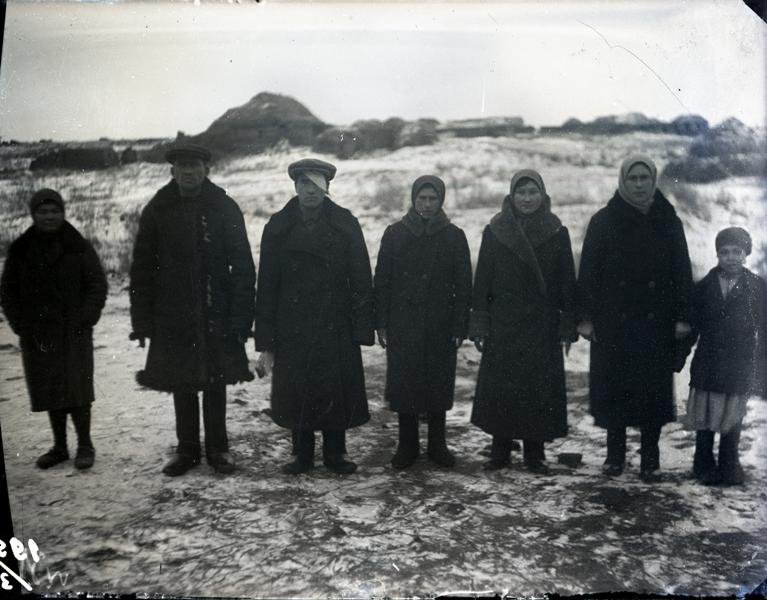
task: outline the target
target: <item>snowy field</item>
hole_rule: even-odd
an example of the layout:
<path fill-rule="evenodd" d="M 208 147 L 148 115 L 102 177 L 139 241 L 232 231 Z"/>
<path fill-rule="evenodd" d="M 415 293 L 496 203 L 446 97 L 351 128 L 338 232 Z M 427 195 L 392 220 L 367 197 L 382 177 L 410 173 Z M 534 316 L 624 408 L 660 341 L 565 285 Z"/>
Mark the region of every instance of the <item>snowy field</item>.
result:
<path fill-rule="evenodd" d="M 38 591 L 147 592 L 202 596 L 297 597 L 353 597 L 423 595 L 462 590 L 503 592 L 519 595 L 627 590 L 684 594 L 743 594 L 767 577 L 767 403 L 751 400 L 740 447 L 748 480 L 744 487 L 706 488 L 689 478 L 695 436 L 674 423 L 664 428 L 660 453 L 666 481 L 652 486 L 639 481 L 638 433 L 631 431 L 627 472 L 612 481 L 601 476 L 605 437 L 588 416 L 587 343 L 578 341 L 567 358 L 570 436 L 547 445 L 551 476 L 525 473 L 515 451 L 512 468 L 488 474 L 481 467 L 490 437 L 468 424 L 480 355 L 467 342 L 459 353 L 455 408 L 448 415 L 448 441 L 459 458 L 454 470 L 439 469 L 422 458 L 412 469 L 398 473 L 388 465 L 396 443 L 396 416 L 382 402 L 386 355 L 379 347 L 363 349 L 372 420 L 349 434 L 347 446 L 359 472 L 343 478 L 319 468 L 298 478 L 280 474 L 279 467 L 290 459 L 290 437 L 268 418 L 269 380 L 229 388 L 228 429 L 238 471 L 221 477 L 205 464 L 174 480 L 159 473 L 176 442 L 171 397 L 137 388 L 133 373 L 143 367 L 145 352 L 131 343 L 125 278 L 115 275 L 103 318 L 95 330 L 96 390 L 92 431 L 98 457 L 91 472 L 77 472 L 70 461 L 43 473 L 33 461 L 52 444 L 46 414 L 29 412 L 17 340 L 4 321 L 0 323 L 0 415 L 15 535 L 36 540 L 44 556 L 33 573 L 27 573 Z M 513 170 L 531 165 L 542 172 L 557 212 L 569 228 L 577 257 L 588 217 L 613 194 L 619 162 L 630 151 L 641 149 L 657 157 L 659 168 L 690 142 L 684 138 L 654 134 L 595 139 L 546 137 L 447 139 L 432 147 L 410 148 L 355 160 L 333 160 L 340 168 L 330 192 L 361 219 L 373 262 L 384 227 L 404 211 L 413 178 L 427 171 L 442 176 L 448 185 L 447 214 L 467 232 L 475 261 L 482 229 L 499 206 Z M 21 203 L 26 190 L 48 185 L 63 189 L 72 222 L 98 240 L 105 265 L 117 272 L 129 256 L 132 216 L 168 178 L 168 166 L 142 164 L 88 174 L 57 174 L 1 180 L 3 239 L 16 237 L 30 223 Z M 766 203 L 760 182 L 746 178 L 701 186 L 663 187 L 683 217 L 697 279 L 714 265 L 713 234 L 729 224 L 747 225 L 756 240 L 752 266 L 762 260 Z M 255 256 L 265 220 L 292 195 L 286 165 L 309 151 L 292 149 L 217 164 L 210 176 L 236 199 L 244 211 Z M 582 453 L 583 464 L 574 469 L 557 463 L 559 453 Z M 684 372 L 677 380 L 680 408 L 687 383 Z M 70 453 L 76 437 L 70 423 Z"/>

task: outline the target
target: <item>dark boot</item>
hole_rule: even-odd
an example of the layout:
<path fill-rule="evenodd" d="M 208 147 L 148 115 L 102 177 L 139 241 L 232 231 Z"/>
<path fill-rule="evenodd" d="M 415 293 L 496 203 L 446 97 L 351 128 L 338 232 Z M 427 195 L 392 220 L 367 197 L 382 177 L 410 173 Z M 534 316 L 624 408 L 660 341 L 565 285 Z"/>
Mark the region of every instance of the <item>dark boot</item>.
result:
<path fill-rule="evenodd" d="M 48 469 L 69 459 L 67 444 L 66 425 L 67 413 L 66 409 L 59 409 L 48 411 L 49 417 L 54 439 L 54 444 L 53 448 L 38 458 L 36 462 L 37 467 L 41 469 Z"/>
<path fill-rule="evenodd" d="M 74 462 L 75 467 L 80 470 L 90 469 L 93 465 L 95 460 L 95 449 L 91 446 L 78 446 L 77 453 Z"/>
<path fill-rule="evenodd" d="M 603 468 L 603 473 L 609 477 L 615 477 L 621 475 L 624 469 L 626 450 L 626 431 L 625 427 L 607 428 L 607 456 Z"/>
<path fill-rule="evenodd" d="M 544 442 L 540 441 L 523 440 L 523 458 L 526 468 L 531 472 L 541 474 L 548 474 L 549 470 L 545 462 Z"/>
<path fill-rule="evenodd" d="M 448 448 L 446 444 L 446 411 L 428 412 L 428 438 L 427 453 L 429 458 L 435 463 L 441 466 L 449 468 L 453 467 L 456 461 L 454 455 Z"/>
<path fill-rule="evenodd" d="M 70 413 L 74 424 L 78 439 L 78 447 L 74 462 L 75 467 L 80 470 L 88 469 L 93 466 L 95 459 L 95 450 L 90 435 L 91 411 L 91 405 L 88 404 L 71 409 Z"/>
<path fill-rule="evenodd" d="M 640 478 L 647 483 L 655 483 L 662 480 L 662 476 L 660 472 L 659 451 L 659 440 L 661 432 L 661 426 L 653 426 L 641 427 L 641 445 L 640 452 L 641 456 L 640 471 Z"/>
<path fill-rule="evenodd" d="M 166 476 L 175 477 L 183 475 L 200 462 L 200 456 L 198 455 L 177 452 L 171 460 L 163 467 L 162 471 Z"/>
<path fill-rule="evenodd" d="M 70 410 L 71 417 L 77 434 L 79 448 L 93 448 L 93 444 L 90 436 L 91 420 L 91 404 L 77 407 Z"/>
<path fill-rule="evenodd" d="M 323 430 L 323 464 L 330 470 L 338 474 L 344 475 L 354 473 L 357 468 L 357 464 L 343 457 L 346 448 L 345 441 L 345 430 Z"/>
<path fill-rule="evenodd" d="M 297 429 L 292 432 L 293 447 L 295 458 L 292 462 L 285 465 L 281 469 L 283 473 L 291 475 L 297 475 L 308 471 L 314 468 L 314 461 L 315 439 L 314 431 L 310 430 L 301 430 Z"/>
<path fill-rule="evenodd" d="M 490 460 L 484 464 L 483 469 L 489 471 L 498 470 L 509 466 L 510 462 L 510 456 L 512 440 L 497 435 L 493 435 L 490 456 Z"/>
<path fill-rule="evenodd" d="M 399 429 L 399 436 L 398 445 L 394 455 L 390 462 L 395 469 L 404 469 L 410 467 L 417 459 L 420 453 L 418 422 L 418 415 L 407 413 L 398 413 Z"/>
<path fill-rule="evenodd" d="M 740 439 L 741 429 L 740 425 L 726 433 L 721 434 L 719 446 L 719 467 L 721 475 L 721 482 L 725 485 L 742 485 L 745 480 L 745 475 L 739 460 L 739 453 L 738 448 Z"/>
<path fill-rule="evenodd" d="M 53 448 L 38 458 L 36 462 L 37 467 L 41 469 L 48 469 L 69 459 L 68 449 L 64 448 L 59 448 L 54 446 Z"/>
<path fill-rule="evenodd" d="M 706 430 L 698 430 L 696 433 L 696 444 L 693 463 L 693 474 L 697 480 L 701 480 L 710 472 L 715 470 L 717 467 L 713 451 L 714 441 L 714 432 Z"/>

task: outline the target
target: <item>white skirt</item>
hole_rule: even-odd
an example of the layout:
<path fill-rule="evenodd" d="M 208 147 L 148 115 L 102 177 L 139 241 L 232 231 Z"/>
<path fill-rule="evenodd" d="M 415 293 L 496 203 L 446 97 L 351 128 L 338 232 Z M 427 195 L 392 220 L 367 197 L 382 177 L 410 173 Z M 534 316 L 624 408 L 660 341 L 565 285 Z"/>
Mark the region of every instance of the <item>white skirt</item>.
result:
<path fill-rule="evenodd" d="M 707 430 L 716 432 L 725 433 L 740 425 L 747 412 L 747 396 L 740 394 L 727 394 L 691 388 L 687 404 L 687 409 L 684 424 L 686 430 Z"/>

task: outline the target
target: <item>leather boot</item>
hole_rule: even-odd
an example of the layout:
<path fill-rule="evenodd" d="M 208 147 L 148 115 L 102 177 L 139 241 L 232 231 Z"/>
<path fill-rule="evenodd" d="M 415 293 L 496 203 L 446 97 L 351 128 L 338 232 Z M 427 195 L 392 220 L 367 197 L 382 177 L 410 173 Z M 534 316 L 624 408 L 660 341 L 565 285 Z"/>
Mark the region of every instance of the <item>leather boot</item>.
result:
<path fill-rule="evenodd" d="M 740 425 L 726 433 L 721 434 L 719 448 L 719 467 L 721 475 L 721 482 L 725 485 L 742 485 L 745 480 L 745 475 L 739 460 L 739 455 L 738 448 L 740 439 L 741 429 Z"/>
<path fill-rule="evenodd" d="M 428 438 L 427 453 L 429 458 L 435 463 L 441 466 L 449 468 L 453 467 L 456 461 L 455 457 L 446 444 L 446 413 L 443 411 L 428 413 Z"/>
<path fill-rule="evenodd" d="M 407 413 L 398 413 L 399 429 L 399 436 L 398 445 L 394 455 L 391 460 L 392 466 L 396 469 L 404 469 L 413 465 L 416 461 L 420 453 L 419 435 L 418 426 L 418 415 Z"/>
<path fill-rule="evenodd" d="M 710 472 L 716 469 L 717 466 L 713 451 L 714 441 L 714 432 L 706 430 L 698 430 L 696 433 L 696 444 L 693 462 L 693 474 L 696 479 L 701 480 Z"/>

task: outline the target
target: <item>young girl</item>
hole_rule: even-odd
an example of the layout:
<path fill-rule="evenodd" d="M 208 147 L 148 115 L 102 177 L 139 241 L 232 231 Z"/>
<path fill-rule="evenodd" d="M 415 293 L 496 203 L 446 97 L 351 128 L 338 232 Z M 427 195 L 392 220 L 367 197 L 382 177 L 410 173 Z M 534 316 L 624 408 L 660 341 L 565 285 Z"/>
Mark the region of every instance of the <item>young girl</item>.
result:
<path fill-rule="evenodd" d="M 731 227 L 718 232 L 715 243 L 719 263 L 695 286 L 693 312 L 693 328 L 699 336 L 698 344 L 691 366 L 690 393 L 687 410 L 686 429 L 697 431 L 693 470 L 694 476 L 706 485 L 738 485 L 744 482 L 744 474 L 737 455 L 742 420 L 746 413 L 746 401 L 751 394 L 765 396 L 765 378 L 767 358 L 765 303 L 767 299 L 767 282 L 743 266 L 753 246 L 748 231 L 738 227 Z M 715 431 L 720 433 L 718 464 L 714 457 L 713 448 Z"/>

